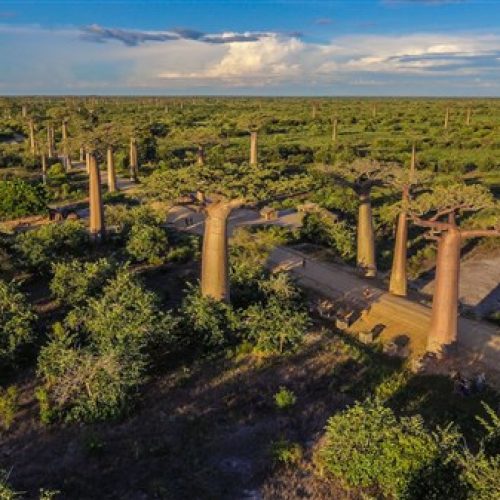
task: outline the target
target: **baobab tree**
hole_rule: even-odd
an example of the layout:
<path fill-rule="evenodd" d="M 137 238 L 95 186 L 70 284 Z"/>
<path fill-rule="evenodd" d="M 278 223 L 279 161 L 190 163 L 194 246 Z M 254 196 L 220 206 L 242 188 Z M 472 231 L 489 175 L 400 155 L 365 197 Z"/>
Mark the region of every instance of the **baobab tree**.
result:
<path fill-rule="evenodd" d="M 244 199 L 238 199 L 228 200 L 221 197 L 213 199 L 211 202 L 206 201 L 203 206 L 206 214 L 203 243 L 202 259 L 201 291 L 203 296 L 209 296 L 216 300 L 230 303 L 229 267 L 228 254 L 228 240 L 227 221 L 232 211 L 244 205 Z"/>
<path fill-rule="evenodd" d="M 250 131 L 250 165 L 255 167 L 258 163 L 258 133 L 256 129 Z"/>
<path fill-rule="evenodd" d="M 330 174 L 339 183 L 351 189 L 357 194 L 359 201 L 357 235 L 357 265 L 363 272 L 366 277 L 375 277 L 377 272 L 375 249 L 375 238 L 371 202 L 371 192 L 374 187 L 388 184 L 400 167 L 394 164 L 382 164 L 377 161 L 369 159 L 358 159 L 350 164 L 324 167 L 326 173 Z"/>
<path fill-rule="evenodd" d="M 131 137 L 130 142 L 129 162 L 130 176 L 130 180 L 134 182 L 138 182 L 138 171 L 139 167 L 137 147 L 137 141 L 135 137 Z"/>
<path fill-rule="evenodd" d="M 416 147 L 413 143 L 409 170 L 401 170 L 398 175 L 394 176 L 391 182 L 392 185 L 400 189 L 402 193 L 402 198 L 398 208 L 396 228 L 396 234 L 389 288 L 390 293 L 401 296 L 407 296 L 407 256 L 408 234 L 408 204 L 410 201 L 410 191 L 412 186 L 418 182 L 422 182 L 426 176 L 423 172 L 416 173 Z"/>
<path fill-rule="evenodd" d="M 102 198 L 100 173 L 94 152 L 89 152 L 89 210 L 90 226 L 89 228 L 91 237 L 96 243 L 100 243 L 104 239 L 105 235 L 104 210 Z"/>
<path fill-rule="evenodd" d="M 479 185 L 456 184 L 456 185 L 436 187 L 432 192 L 425 193 L 409 204 L 409 213 L 412 220 L 416 225 L 428 229 L 427 238 L 437 241 L 437 250 L 435 286 L 432 307 L 431 322 L 428 334 L 427 351 L 439 353 L 443 348 L 456 342 L 457 336 L 460 254 L 461 244 L 466 240 L 472 238 L 500 236 L 500 216 L 496 216 L 493 228 L 470 228 L 460 227 L 458 222 L 464 215 L 490 208 L 499 209 L 491 193 L 486 187 Z"/>

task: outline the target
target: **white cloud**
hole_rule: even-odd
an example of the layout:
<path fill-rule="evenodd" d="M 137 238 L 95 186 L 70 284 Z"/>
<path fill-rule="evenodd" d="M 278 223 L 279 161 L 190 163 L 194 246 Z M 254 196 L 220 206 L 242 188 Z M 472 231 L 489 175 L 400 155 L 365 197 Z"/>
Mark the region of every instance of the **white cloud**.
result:
<path fill-rule="evenodd" d="M 60 86 L 59 92 L 75 89 L 108 92 L 115 88 L 124 92 L 145 89 L 171 92 L 202 88 L 222 92 L 226 89 L 246 88 L 264 91 L 289 88 L 327 91 L 338 88 L 382 86 L 385 81 L 394 88 L 401 84 L 400 94 L 408 90 L 407 81 L 418 91 L 427 82 L 433 81 L 430 88 L 441 85 L 443 91 L 454 86 L 469 86 L 472 90 L 477 85 L 476 78 L 480 78 L 482 87 L 497 89 L 500 78 L 500 35 L 467 33 L 455 34 L 427 33 L 403 35 L 354 35 L 337 37 L 324 44 L 307 42 L 297 37 L 270 33 L 254 41 L 228 41 L 224 43 L 209 43 L 184 36 L 179 39 L 127 45 L 120 43 L 91 43 L 81 39 L 79 30 L 69 28 L 50 30 L 34 26 L 0 26 L 0 37 L 8 42 L 9 50 L 0 50 L 0 65 L 5 69 L 0 76 L 0 86 L 14 90 L 31 89 L 35 92 Z M 229 40 L 236 35 L 227 31 L 216 36 Z"/>

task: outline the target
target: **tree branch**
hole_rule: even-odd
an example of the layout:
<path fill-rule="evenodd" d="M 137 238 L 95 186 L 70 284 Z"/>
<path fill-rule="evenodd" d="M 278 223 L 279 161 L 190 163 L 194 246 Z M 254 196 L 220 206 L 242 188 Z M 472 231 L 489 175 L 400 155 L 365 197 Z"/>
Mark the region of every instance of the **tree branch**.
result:
<path fill-rule="evenodd" d="M 426 220 L 412 214 L 411 219 L 415 224 L 419 226 L 433 229 L 442 231 L 450 229 L 452 225 L 448 223 L 430 220 Z"/>
<path fill-rule="evenodd" d="M 477 230 L 462 230 L 461 233 L 461 237 L 464 239 L 470 238 L 485 237 L 500 237 L 500 229 L 479 229 Z"/>

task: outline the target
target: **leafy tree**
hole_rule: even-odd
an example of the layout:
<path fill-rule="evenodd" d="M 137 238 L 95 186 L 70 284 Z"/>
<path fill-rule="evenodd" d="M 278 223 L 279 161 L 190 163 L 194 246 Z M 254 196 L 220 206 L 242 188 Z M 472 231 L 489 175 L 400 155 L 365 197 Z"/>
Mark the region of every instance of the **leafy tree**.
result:
<path fill-rule="evenodd" d="M 40 184 L 31 184 L 19 179 L 0 181 L 0 219 L 4 219 L 20 217 L 31 215 L 43 214 L 47 212 L 47 203 L 48 199 L 46 189 Z"/>
<path fill-rule="evenodd" d="M 126 249 L 129 255 L 139 262 L 145 261 L 152 265 L 156 265 L 160 264 L 165 260 L 168 250 L 168 238 L 165 230 L 161 227 L 154 225 L 137 223 L 132 226 L 126 246 Z"/>
<path fill-rule="evenodd" d="M 78 221 L 65 221 L 64 223 L 58 224 L 50 224 L 42 226 L 36 229 L 19 234 L 16 238 L 14 247 L 20 255 L 23 262 L 31 267 L 40 269 L 48 269 L 56 260 L 63 260 L 80 255 L 84 250 L 88 240 L 88 236 L 82 223 Z"/>
<path fill-rule="evenodd" d="M 82 305 L 91 298 L 96 296 L 101 290 L 106 282 L 114 273 L 115 267 L 111 262 L 106 259 L 102 259 L 92 262 L 82 262 L 76 259 L 68 262 L 60 262 L 52 265 L 52 272 L 53 276 L 50 286 L 52 294 L 61 302 L 67 305 L 72 306 Z"/>

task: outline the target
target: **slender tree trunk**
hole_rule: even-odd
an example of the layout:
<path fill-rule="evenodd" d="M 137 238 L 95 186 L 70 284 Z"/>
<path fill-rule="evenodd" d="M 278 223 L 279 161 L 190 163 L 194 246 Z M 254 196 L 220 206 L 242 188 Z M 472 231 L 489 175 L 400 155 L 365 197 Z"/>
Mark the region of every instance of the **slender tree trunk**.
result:
<path fill-rule="evenodd" d="M 108 147 L 107 152 L 107 168 L 108 188 L 108 192 L 112 193 L 117 191 L 116 175 L 115 170 L 113 154 L 113 151 L 111 147 Z"/>
<path fill-rule="evenodd" d="M 333 121 L 332 136 L 332 141 L 335 142 L 336 142 L 337 138 L 337 134 L 338 120 L 336 117 Z"/>
<path fill-rule="evenodd" d="M 439 353 L 444 346 L 452 344 L 456 341 L 457 337 L 459 281 L 461 235 L 458 228 L 454 227 L 444 233 L 439 240 L 436 265 L 436 272 L 435 287 L 432 306 L 431 322 L 428 334 L 427 351 Z"/>
<path fill-rule="evenodd" d="M 30 146 L 30 150 L 32 155 L 35 155 L 35 144 L 34 129 L 34 125 L 33 120 L 30 120 L 29 122 L 29 126 Z"/>
<path fill-rule="evenodd" d="M 469 126 L 471 121 L 471 108 L 468 108 L 467 110 L 466 121 L 466 125 Z"/>
<path fill-rule="evenodd" d="M 397 222 L 397 228 L 390 281 L 389 290 L 393 295 L 406 296 L 407 294 L 407 252 L 408 230 L 408 220 L 406 211 L 404 211 L 399 214 Z"/>
<path fill-rule="evenodd" d="M 53 143 L 52 138 L 51 129 L 49 126 L 47 129 L 47 149 L 48 157 L 51 158 L 54 156 Z"/>
<path fill-rule="evenodd" d="M 85 157 L 86 169 L 87 174 L 90 174 L 90 153 L 88 151 L 85 153 Z"/>
<path fill-rule="evenodd" d="M 137 144 L 135 138 L 131 138 L 130 145 L 130 179 L 133 183 L 138 181 L 138 161 Z"/>
<path fill-rule="evenodd" d="M 68 141 L 68 132 L 66 119 L 62 121 L 62 126 L 61 130 L 62 134 L 63 154 L 64 160 L 64 165 L 66 170 L 69 170 L 70 166 L 70 161 L 69 157 L 67 139 Z"/>
<path fill-rule="evenodd" d="M 43 185 L 46 185 L 47 183 L 47 165 L 45 153 L 42 153 L 41 157 L 42 177 L 42 181 Z"/>
<path fill-rule="evenodd" d="M 357 240 L 357 266 L 364 270 L 365 277 L 375 277 L 377 272 L 375 256 L 375 241 L 372 214 L 371 202 L 369 193 L 363 193 L 359 195 L 358 223 Z"/>
<path fill-rule="evenodd" d="M 84 148 L 80 148 L 79 153 L 79 160 L 82 164 L 84 161 Z"/>
<path fill-rule="evenodd" d="M 448 128 L 449 118 L 449 108 L 447 107 L 445 112 L 444 127 L 446 129 Z"/>
<path fill-rule="evenodd" d="M 199 166 L 203 166 L 205 163 L 205 156 L 203 146 L 199 145 L 197 151 L 197 165 Z"/>
<path fill-rule="evenodd" d="M 203 296 L 208 296 L 221 301 L 230 302 L 229 272 L 228 251 L 228 243 L 227 220 L 230 213 L 223 204 L 220 206 L 209 206 L 207 210 L 207 216 L 205 222 L 202 255 L 202 267 L 201 290 Z"/>
<path fill-rule="evenodd" d="M 100 243 L 105 237 L 104 211 L 102 199 L 100 172 L 94 154 L 89 154 L 89 166 L 90 170 L 89 181 L 89 198 L 90 220 L 90 233 L 91 237 L 96 243 Z"/>
<path fill-rule="evenodd" d="M 258 163 L 258 139 L 257 132 L 255 131 L 251 131 L 250 140 L 250 165 L 255 167 Z"/>

